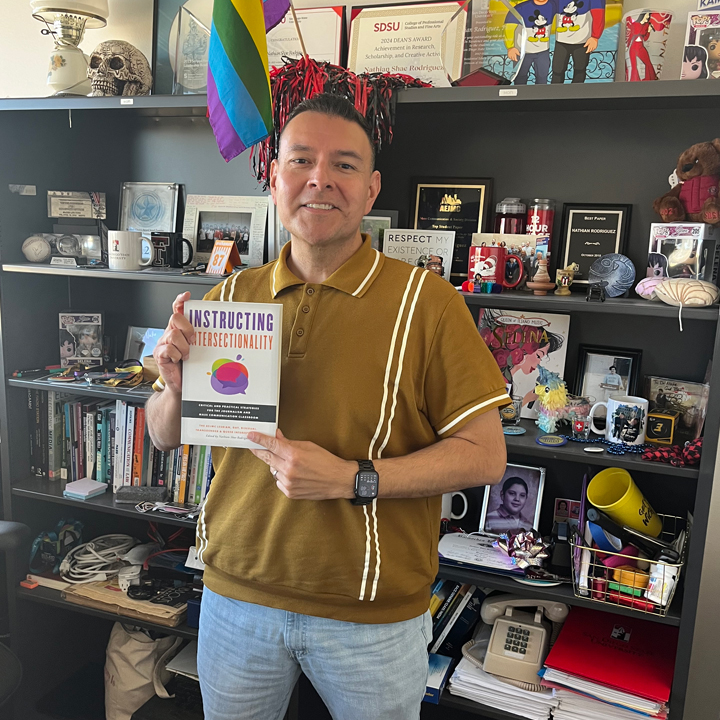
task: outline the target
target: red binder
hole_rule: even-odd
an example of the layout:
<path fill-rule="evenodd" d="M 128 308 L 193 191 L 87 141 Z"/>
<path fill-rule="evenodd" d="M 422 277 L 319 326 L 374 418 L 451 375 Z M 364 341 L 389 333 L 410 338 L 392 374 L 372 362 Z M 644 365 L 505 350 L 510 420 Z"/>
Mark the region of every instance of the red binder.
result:
<path fill-rule="evenodd" d="M 667 703 L 671 691 L 678 638 L 678 628 L 649 621 L 573 606 L 556 642 L 545 661 L 547 667 L 570 674 L 657 702 Z"/>

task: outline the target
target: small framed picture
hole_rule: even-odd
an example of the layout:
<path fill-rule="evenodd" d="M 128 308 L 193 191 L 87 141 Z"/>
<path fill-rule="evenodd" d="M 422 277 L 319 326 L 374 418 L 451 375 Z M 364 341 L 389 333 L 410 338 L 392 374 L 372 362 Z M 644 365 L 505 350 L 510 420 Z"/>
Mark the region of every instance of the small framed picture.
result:
<path fill-rule="evenodd" d="M 271 196 L 268 196 L 268 263 L 277 259 L 282 248 L 291 238 L 290 232 L 284 227 L 279 217 L 276 206 L 273 201 Z"/>
<path fill-rule="evenodd" d="M 563 207 L 561 238 L 563 245 L 560 267 L 566 267 L 575 262 L 579 267 L 574 276 L 573 284 L 587 286 L 590 267 L 597 259 L 606 254 L 617 253 L 623 254 L 626 248 L 630 225 L 631 205 L 589 204 L 566 203 Z"/>
<path fill-rule="evenodd" d="M 371 237 L 372 247 L 377 250 L 382 251 L 383 247 L 383 235 L 385 230 L 398 227 L 398 211 L 387 211 L 372 209 L 363 219 L 361 223 L 361 232 L 369 234 Z"/>
<path fill-rule="evenodd" d="M 523 530 L 538 529 L 546 468 L 508 464 L 502 480 L 496 485 L 486 487 L 478 531 L 488 534 L 495 535 Z"/>
<path fill-rule="evenodd" d="M 164 331 L 163 329 L 131 326 L 129 325 L 124 354 L 124 359 L 136 359 L 142 361 L 143 357 L 153 354 L 156 345 Z"/>
<path fill-rule="evenodd" d="M 121 186 L 119 229 L 125 231 L 135 231 L 147 234 L 151 232 L 173 232 L 177 231 L 178 220 L 179 184 L 175 183 L 126 182 Z"/>
<path fill-rule="evenodd" d="M 580 345 L 578 350 L 577 373 L 575 381 L 575 394 L 585 397 L 591 402 L 606 402 L 612 395 L 636 395 L 640 376 L 641 350 L 610 348 L 600 346 Z M 604 417 L 604 408 L 600 407 L 597 417 Z"/>

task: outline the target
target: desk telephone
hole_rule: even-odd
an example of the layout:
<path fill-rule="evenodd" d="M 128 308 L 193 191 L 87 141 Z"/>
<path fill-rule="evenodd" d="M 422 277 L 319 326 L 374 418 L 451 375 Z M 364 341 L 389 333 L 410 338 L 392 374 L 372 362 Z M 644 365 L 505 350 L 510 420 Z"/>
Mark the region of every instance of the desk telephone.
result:
<path fill-rule="evenodd" d="M 505 594 L 491 597 L 485 600 L 481 608 L 481 617 L 484 623 L 494 625 L 485 657 L 483 668 L 488 673 L 532 684 L 539 684 L 538 672 L 542 667 L 549 648 L 551 629 L 543 615 L 553 622 L 563 622 L 570 611 L 567 605 L 555 601 L 531 599 L 511 594 Z M 517 608 L 535 608 L 535 612 L 524 612 Z"/>

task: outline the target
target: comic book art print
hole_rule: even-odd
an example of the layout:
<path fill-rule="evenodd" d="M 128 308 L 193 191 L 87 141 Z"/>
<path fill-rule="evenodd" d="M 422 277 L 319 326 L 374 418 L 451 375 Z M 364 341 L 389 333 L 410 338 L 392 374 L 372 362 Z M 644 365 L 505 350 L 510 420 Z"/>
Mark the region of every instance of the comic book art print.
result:
<path fill-rule="evenodd" d="M 479 315 L 478 326 L 481 336 L 493 355 L 506 381 L 512 384 L 512 394 L 522 397 L 521 418 L 537 418 L 537 398 L 535 391 L 540 365 L 563 376 L 570 320 L 570 315 L 542 313 L 523 313 L 482 307 Z"/>

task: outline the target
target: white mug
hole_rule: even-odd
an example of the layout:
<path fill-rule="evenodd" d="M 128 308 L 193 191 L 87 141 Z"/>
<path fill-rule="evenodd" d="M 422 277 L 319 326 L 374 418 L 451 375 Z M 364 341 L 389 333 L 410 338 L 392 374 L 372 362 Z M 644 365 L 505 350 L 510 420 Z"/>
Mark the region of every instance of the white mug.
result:
<path fill-rule="evenodd" d="M 639 445 L 645 442 L 645 432 L 648 410 L 648 400 L 640 397 L 621 395 L 613 395 L 605 402 L 598 402 L 593 405 L 590 412 L 591 430 L 598 434 L 603 434 L 602 430 L 597 429 L 594 422 L 594 413 L 598 407 L 603 406 L 607 409 L 606 427 L 604 433 L 607 440 L 614 443 L 623 443 L 629 445 Z"/>
<path fill-rule="evenodd" d="M 152 250 L 152 245 L 149 239 L 143 236 L 141 232 L 110 230 L 108 234 L 108 263 L 110 269 L 130 271 L 149 266 L 152 262 L 153 255 Z M 149 256 L 147 260 L 143 260 L 143 243 L 149 247 Z"/>
<path fill-rule="evenodd" d="M 464 518 L 468 511 L 468 501 L 466 495 L 462 492 L 459 491 L 455 492 L 442 494 L 442 506 L 441 519 L 454 520 L 458 520 Z M 452 501 L 455 496 L 459 496 L 462 498 L 464 506 L 462 512 L 458 514 L 452 513 Z"/>

